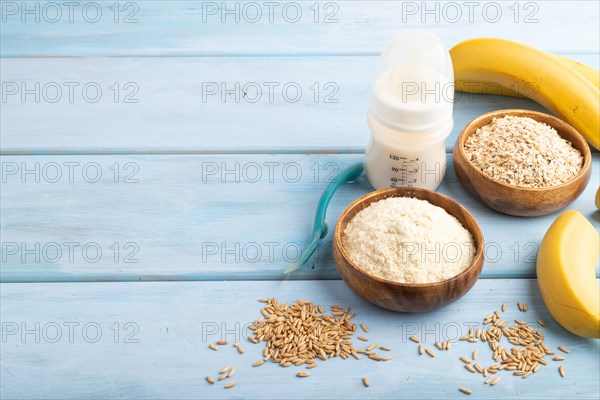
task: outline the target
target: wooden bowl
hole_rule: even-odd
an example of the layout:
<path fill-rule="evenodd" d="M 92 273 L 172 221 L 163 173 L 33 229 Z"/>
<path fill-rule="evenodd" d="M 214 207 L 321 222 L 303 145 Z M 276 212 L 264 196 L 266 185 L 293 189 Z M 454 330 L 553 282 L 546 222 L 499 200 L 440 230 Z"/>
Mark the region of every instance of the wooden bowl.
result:
<path fill-rule="evenodd" d="M 484 239 L 479 226 L 471 214 L 461 205 L 448 197 L 438 193 L 424 189 L 404 187 L 406 188 L 388 188 L 372 192 L 356 200 L 345 209 L 339 218 L 335 229 L 333 243 L 333 250 L 337 268 L 341 276 L 351 289 L 359 295 L 374 304 L 390 310 L 402 312 L 426 312 L 446 305 L 460 298 L 470 290 L 477 280 L 482 269 L 484 258 Z M 470 231 L 473 236 L 476 246 L 476 253 L 471 264 L 464 270 L 457 275 L 443 281 L 423 284 L 415 283 L 400 283 L 377 277 L 365 271 L 351 261 L 345 251 L 342 242 L 342 236 L 350 220 L 360 211 L 367 207 L 372 203 L 390 197 L 411 197 L 427 201 L 434 205 L 439 206 L 458 219 L 465 228 Z"/>
<path fill-rule="evenodd" d="M 464 127 L 455 145 L 453 155 L 455 171 L 459 180 L 474 197 L 490 208 L 503 213 L 516 216 L 538 216 L 545 215 L 558 211 L 573 202 L 583 191 L 589 182 L 591 174 L 591 155 L 589 147 L 582 135 L 575 129 L 565 122 L 553 116 L 538 112 L 526 110 L 500 110 L 479 116 Z M 524 117 L 528 117 L 553 127 L 561 137 L 571 142 L 573 147 L 580 151 L 584 159 L 582 170 L 576 177 L 562 184 L 545 188 L 529 188 L 512 185 L 496 181 L 486 175 L 471 163 L 464 150 L 465 140 L 479 128 L 490 123 L 493 118 L 500 118 L 508 115 Z"/>

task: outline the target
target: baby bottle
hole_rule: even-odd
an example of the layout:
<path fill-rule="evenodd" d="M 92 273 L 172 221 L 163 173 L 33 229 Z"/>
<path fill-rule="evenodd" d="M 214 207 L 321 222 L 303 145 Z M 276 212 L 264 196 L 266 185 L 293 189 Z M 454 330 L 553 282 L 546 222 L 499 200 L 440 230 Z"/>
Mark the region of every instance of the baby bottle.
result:
<path fill-rule="evenodd" d="M 445 173 L 446 165 L 445 140 L 452 130 L 453 122 L 454 75 L 451 58 L 442 41 L 432 33 L 422 30 L 406 30 L 395 36 L 380 56 L 378 71 L 373 87 L 370 107 L 367 118 L 372 137 L 365 154 L 365 166 L 369 182 L 376 189 L 391 187 L 410 186 L 435 190 L 441 183 Z"/>

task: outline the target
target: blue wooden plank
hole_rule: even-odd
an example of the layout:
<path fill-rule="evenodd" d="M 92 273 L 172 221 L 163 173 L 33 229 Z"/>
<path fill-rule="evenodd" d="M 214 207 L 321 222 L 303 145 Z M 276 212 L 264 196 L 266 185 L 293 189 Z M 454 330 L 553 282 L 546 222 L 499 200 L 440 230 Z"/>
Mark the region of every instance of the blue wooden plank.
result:
<path fill-rule="evenodd" d="M 3 254 L 0 275 L 7 282 L 74 281 L 107 280 L 111 281 L 160 280 L 221 280 L 282 279 L 281 272 L 289 262 L 296 260 L 306 243 L 312 227 L 314 209 L 323 189 L 338 171 L 363 159 L 360 154 L 266 155 L 236 155 L 146 156 L 2 156 L 3 181 L 0 195 Z M 539 242 L 557 214 L 536 218 L 511 217 L 491 211 L 471 198 L 457 181 L 451 166 L 439 191 L 451 196 L 472 212 L 482 228 L 488 247 L 488 255 L 483 273 L 486 278 L 535 277 L 535 259 Z M 340 279 L 331 256 L 331 232 L 306 267 L 292 275 L 289 279 Z M 590 185 L 579 199 L 567 208 L 579 210 L 595 224 L 600 223 L 593 199 L 600 180 L 600 157 L 594 153 L 593 174 Z M 330 227 L 350 201 L 372 190 L 363 176 L 356 184 L 344 186 L 334 197 L 328 213 Z"/>
<path fill-rule="evenodd" d="M 3 93 L 0 150 L 5 154 L 46 154 L 50 153 L 85 154 L 127 153 L 302 152 L 363 152 L 370 137 L 366 121 L 372 80 L 376 69 L 376 57 L 338 57 L 280 58 L 180 58 L 0 59 L 3 83 L 6 89 Z M 476 96 L 457 94 L 455 109 L 455 126 L 446 144 L 450 151 L 463 125 L 484 112 L 507 108 L 544 109 L 532 101 L 492 95 Z M 573 55 L 597 67 L 599 62 L 598 56 Z M 243 97 L 244 86 L 248 95 Z"/>
<path fill-rule="evenodd" d="M 259 54 L 293 54 L 297 55 L 332 54 L 377 54 L 388 40 L 401 28 L 428 28 L 439 35 L 450 45 L 473 36 L 500 37 L 523 41 L 544 49 L 561 52 L 597 52 L 599 44 L 598 5 L 597 1 L 555 1 L 517 2 L 511 1 L 453 2 L 449 5 L 443 2 L 343 1 L 336 2 L 305 0 L 271 3 L 244 1 L 137 1 L 131 2 L 119 1 L 77 2 L 72 9 L 60 2 L 16 1 L 2 0 L 1 55 L 7 57 L 42 56 L 205 55 Z"/>
<path fill-rule="evenodd" d="M 464 386 L 473 389 L 472 398 L 577 398 L 598 399 L 599 341 L 574 337 L 553 321 L 542 301 L 535 280 L 480 280 L 465 297 L 443 309 L 427 314 L 402 314 L 390 312 L 372 306 L 352 293 L 343 282 L 304 281 L 113 283 L 45 284 L 3 284 L 1 288 L 3 341 L 1 349 L 0 394 L 4 399 L 55 398 L 58 393 L 63 399 L 134 398 L 189 399 L 194 398 L 337 398 L 384 399 L 414 398 L 464 398 L 457 388 Z M 330 359 L 311 371 L 312 376 L 303 380 L 295 377 L 297 367 L 283 368 L 269 363 L 254 369 L 250 365 L 261 357 L 263 346 L 245 342 L 245 325 L 260 316 L 258 298 L 272 297 L 285 301 L 307 299 L 326 307 L 333 304 L 348 306 L 357 313 L 354 323 L 365 322 L 369 329 L 367 336 L 371 341 L 392 347 L 393 360 L 379 363 L 365 358 L 358 360 Z M 455 341 L 459 336 L 480 325 L 484 316 L 498 309 L 506 301 L 509 306 L 502 318 L 512 322 L 515 317 L 533 324 L 541 317 L 549 326 L 542 329 L 546 344 L 555 351 L 560 344 L 571 350 L 563 362 L 551 361 L 526 381 L 501 370 L 499 383 L 493 387 L 484 385 L 482 376 L 466 371 L 458 357 L 479 350 L 478 364 L 491 365 L 491 351 L 486 345 Z M 211 387 L 203 380 L 206 375 L 215 376 L 227 364 L 235 365 L 237 386 L 230 390 L 223 390 L 223 381 Z M 416 344 L 407 339 L 412 334 L 421 337 L 427 347 L 436 350 L 436 357 L 418 356 Z M 240 355 L 230 344 L 215 352 L 206 346 L 220 339 L 242 342 L 245 353 Z M 454 340 L 451 351 L 437 351 L 432 344 L 436 341 Z M 527 303 L 528 313 L 518 312 L 516 302 Z M 361 379 L 366 376 L 371 381 L 369 389 L 362 387 Z M 556 369 L 563 364 L 567 378 L 561 378 Z M 355 339 L 356 346 L 367 346 Z"/>

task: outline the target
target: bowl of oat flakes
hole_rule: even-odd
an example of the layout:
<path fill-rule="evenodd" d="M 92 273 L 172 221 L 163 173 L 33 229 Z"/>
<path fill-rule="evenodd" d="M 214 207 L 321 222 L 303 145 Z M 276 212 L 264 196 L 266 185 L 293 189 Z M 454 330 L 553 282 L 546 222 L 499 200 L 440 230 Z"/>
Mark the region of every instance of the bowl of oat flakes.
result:
<path fill-rule="evenodd" d="M 459 180 L 474 197 L 490 208 L 502 213 L 517 216 L 537 216 L 546 215 L 558 211 L 573 202 L 583 191 L 589 182 L 591 174 L 591 153 L 588 145 L 583 136 L 574 128 L 558 118 L 544 113 L 527 110 L 501 110 L 482 115 L 467 124 L 463 129 L 457 140 L 453 154 L 455 171 Z"/>

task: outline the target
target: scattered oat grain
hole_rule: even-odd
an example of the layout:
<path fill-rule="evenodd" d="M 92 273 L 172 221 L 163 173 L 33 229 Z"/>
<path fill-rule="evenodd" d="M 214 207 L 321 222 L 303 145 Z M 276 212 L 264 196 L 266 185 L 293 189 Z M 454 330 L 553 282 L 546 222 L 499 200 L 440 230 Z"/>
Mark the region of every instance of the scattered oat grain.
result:
<path fill-rule="evenodd" d="M 365 348 L 366 351 L 371 351 L 377 347 L 379 345 L 376 343 L 374 343 Z"/>
<path fill-rule="evenodd" d="M 460 391 L 463 393 L 468 395 L 472 394 L 472 391 L 469 389 L 464 387 L 460 387 L 459 390 Z"/>
<path fill-rule="evenodd" d="M 229 371 L 230 368 L 231 370 L 231 365 L 227 365 L 227 366 L 220 370 L 219 373 L 222 374 L 227 373 L 225 372 Z"/>
<path fill-rule="evenodd" d="M 269 298 L 261 311 L 262 316 L 249 327 L 255 334 L 248 339 L 255 343 L 266 342 L 263 354 L 264 361 L 279 363 L 281 367 L 298 366 L 303 364 L 312 365 L 313 359 L 318 358 L 322 360 L 339 356 L 344 359 L 357 352 L 351 340 L 356 332 L 356 325 L 350 321 L 354 316 L 347 307 L 331 306 L 331 315 L 324 314 L 322 306 L 313 304 L 306 300 L 298 300 L 292 304 L 283 304 L 273 298 Z M 258 361 L 254 366 L 263 365 Z"/>

